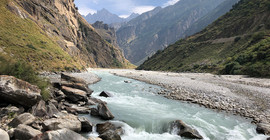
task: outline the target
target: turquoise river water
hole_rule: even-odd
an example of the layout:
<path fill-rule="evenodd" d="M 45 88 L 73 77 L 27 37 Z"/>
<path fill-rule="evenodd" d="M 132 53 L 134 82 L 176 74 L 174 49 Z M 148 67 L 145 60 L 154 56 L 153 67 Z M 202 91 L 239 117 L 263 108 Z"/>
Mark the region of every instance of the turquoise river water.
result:
<path fill-rule="evenodd" d="M 181 120 L 198 131 L 203 136 L 205 140 L 265 140 L 267 136 L 256 134 L 255 125 L 251 124 L 251 120 L 247 120 L 237 116 L 229 115 L 225 113 L 217 112 L 197 105 L 179 101 L 171 100 L 155 94 L 161 87 L 130 79 L 116 76 L 106 72 L 98 71 L 92 71 L 103 79 L 99 82 L 89 86 L 95 92 L 91 95 L 107 102 L 109 108 L 115 117 L 115 118 L 112 122 L 124 128 L 125 134 L 121 136 L 122 140 L 180 140 L 185 139 L 173 134 L 168 133 L 168 124 L 172 121 L 177 120 Z M 107 91 L 113 94 L 113 97 L 107 98 L 97 96 L 103 91 Z M 85 115 L 94 123 L 98 123 L 103 121 L 89 117 L 89 115 Z M 87 136 L 98 136 L 95 132 L 87 134 Z M 131 81 L 131 83 L 124 83 L 125 80 Z"/>

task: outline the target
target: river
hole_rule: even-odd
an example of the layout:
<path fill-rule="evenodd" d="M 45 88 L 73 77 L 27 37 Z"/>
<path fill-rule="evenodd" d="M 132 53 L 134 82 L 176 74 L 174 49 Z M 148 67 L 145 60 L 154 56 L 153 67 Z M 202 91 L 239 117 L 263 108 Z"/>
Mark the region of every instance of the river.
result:
<path fill-rule="evenodd" d="M 161 89 L 161 87 L 130 79 L 113 75 L 109 73 L 100 71 L 92 71 L 103 79 L 99 82 L 89 86 L 94 92 L 92 96 L 107 102 L 110 110 L 114 114 L 115 118 L 112 122 L 123 127 L 125 131 L 125 135 L 121 136 L 122 140 L 180 140 L 185 139 L 176 135 L 168 133 L 168 124 L 172 121 L 177 120 L 181 120 L 198 131 L 203 136 L 205 140 L 259 140 L 266 139 L 266 136 L 257 134 L 255 129 L 255 125 L 251 124 L 251 120 L 242 118 L 242 117 L 231 115 L 224 113 L 215 111 L 193 104 L 168 99 L 156 94 L 155 93 Z M 103 91 L 107 91 L 113 94 L 113 97 L 107 98 L 97 96 Z M 84 115 L 87 117 L 94 123 L 100 123 L 102 121 L 93 117 L 89 117 L 89 115 Z M 96 132 L 88 134 L 88 136 L 94 135 L 97 136 Z M 123 81 L 129 81 L 132 83 L 126 83 Z"/>

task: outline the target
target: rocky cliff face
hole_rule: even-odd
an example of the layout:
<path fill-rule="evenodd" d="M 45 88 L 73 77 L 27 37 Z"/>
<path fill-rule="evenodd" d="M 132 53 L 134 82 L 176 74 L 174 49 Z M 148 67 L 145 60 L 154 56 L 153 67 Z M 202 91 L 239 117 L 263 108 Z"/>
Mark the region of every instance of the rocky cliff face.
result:
<path fill-rule="evenodd" d="M 174 5 L 164 8 L 157 8 L 152 11 L 139 16 L 121 27 L 117 32 L 117 36 L 119 45 L 124 51 L 126 58 L 130 61 L 135 64 L 140 64 L 150 56 L 154 54 L 158 50 L 166 48 L 169 44 L 173 43 L 179 39 L 179 38 L 183 38 L 190 34 L 185 31 L 191 28 L 194 23 L 221 4 L 225 0 L 182 0 Z M 211 19 L 210 23 L 208 22 L 209 25 L 214 19 Z M 196 32 L 200 31 L 199 28 Z"/>
<path fill-rule="evenodd" d="M 108 24 L 104 24 L 102 21 L 98 21 L 93 24 L 92 25 L 100 36 L 106 40 L 108 42 L 114 46 L 117 46 L 118 48 L 116 33 L 115 29 L 113 27 L 109 27 L 109 25 Z"/>
<path fill-rule="evenodd" d="M 40 34 L 41 33 L 54 42 L 56 47 L 61 47 L 60 51 L 64 51 L 68 53 L 70 61 L 74 61 L 78 66 L 89 67 L 123 67 L 128 63 L 123 56 L 119 48 L 115 47 L 107 42 L 97 34 L 94 28 L 84 20 L 84 19 L 78 12 L 73 0 L 5 0 L 7 3 L 7 8 L 23 20 L 30 20 L 36 24 L 41 30 Z"/>

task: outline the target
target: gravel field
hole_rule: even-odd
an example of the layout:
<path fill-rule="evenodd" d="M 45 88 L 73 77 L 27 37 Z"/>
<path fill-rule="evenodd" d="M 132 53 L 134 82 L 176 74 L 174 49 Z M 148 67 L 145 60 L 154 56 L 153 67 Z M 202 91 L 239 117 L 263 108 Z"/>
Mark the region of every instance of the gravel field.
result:
<path fill-rule="evenodd" d="M 131 70 L 109 69 L 101 69 L 102 71 L 106 71 L 112 73 L 116 75 L 130 78 L 146 82 L 151 84 L 158 85 L 165 88 L 165 90 L 158 92 L 168 98 L 178 100 L 186 101 L 202 105 L 208 108 L 225 111 L 234 114 L 253 119 L 253 123 L 261 123 L 270 124 L 270 79 L 248 78 L 244 76 L 237 76 L 227 75 L 225 76 L 215 75 L 207 73 L 177 73 L 165 72 L 143 71 Z"/>

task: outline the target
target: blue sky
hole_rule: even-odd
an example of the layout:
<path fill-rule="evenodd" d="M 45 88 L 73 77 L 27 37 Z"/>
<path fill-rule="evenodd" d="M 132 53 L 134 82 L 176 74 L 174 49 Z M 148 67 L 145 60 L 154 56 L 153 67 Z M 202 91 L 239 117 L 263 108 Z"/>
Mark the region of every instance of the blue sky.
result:
<path fill-rule="evenodd" d="M 83 15 L 87 15 L 89 13 L 94 14 L 92 13 L 96 13 L 97 10 L 101 10 L 103 7 L 112 13 L 119 15 L 121 17 L 126 17 L 132 13 L 136 13 L 140 14 L 151 10 L 158 6 L 165 7 L 169 5 L 172 5 L 179 1 L 180 0 L 75 0 L 75 3 L 78 8 L 79 8 L 79 12 Z"/>

